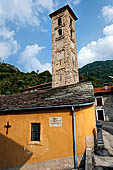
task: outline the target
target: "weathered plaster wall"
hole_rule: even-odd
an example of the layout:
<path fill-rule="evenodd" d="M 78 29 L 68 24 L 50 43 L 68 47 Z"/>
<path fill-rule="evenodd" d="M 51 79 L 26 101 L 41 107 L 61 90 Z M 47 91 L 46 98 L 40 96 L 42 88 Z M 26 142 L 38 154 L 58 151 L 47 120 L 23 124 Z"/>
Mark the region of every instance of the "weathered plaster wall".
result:
<path fill-rule="evenodd" d="M 0 162 L 0 168 L 4 168 L 9 167 L 16 166 L 24 163 L 39 162 L 52 159 L 65 157 L 68 156 L 72 156 L 73 154 L 73 145 L 72 124 L 72 117 L 69 110 L 64 110 L 60 111 L 55 109 L 54 114 L 52 111 L 36 112 L 33 114 L 22 114 L 20 113 L 13 115 L 0 116 L 0 134 L 1 132 L 0 141 L 0 153 L 1 157 Z M 31 139 L 31 123 L 41 123 L 41 141 L 39 142 L 32 142 Z M 62 117 L 62 127 L 49 127 L 49 118 L 52 117 Z M 8 120 L 11 126 L 11 127 L 8 131 L 8 135 L 6 135 L 6 129 L 4 128 L 4 124 L 5 126 Z M 6 154 L 3 157 L 2 153 Z M 18 144 L 20 147 L 20 149 L 18 149 Z M 13 146 L 15 142 L 15 147 L 13 147 Z M 5 159 L 5 158 L 7 154 L 7 159 Z M 6 163 L 2 162 L 5 161 Z"/>
<path fill-rule="evenodd" d="M 72 115 L 71 110 L 65 109 L 61 110 L 47 111 L 48 110 L 37 112 L 29 113 L 23 113 L 4 115 L 0 115 L 0 168 L 14 167 L 15 166 L 31 163 L 36 162 L 42 162 L 47 160 L 51 160 L 59 158 L 64 158 L 68 157 L 73 156 L 73 134 L 72 119 Z M 93 136 L 93 131 L 95 127 L 95 120 L 94 107 L 92 104 L 91 106 L 78 109 L 76 109 L 76 127 L 77 149 L 78 161 L 81 159 L 83 154 L 84 154 L 86 146 L 86 136 Z M 34 122 L 40 122 L 41 124 L 41 141 L 39 142 L 32 142 L 31 139 L 31 123 L 33 123 Z M 49 127 L 49 118 L 52 117 L 62 117 L 62 127 Z M 6 136 L 6 129 L 4 128 L 4 124 L 5 126 L 8 120 L 11 127 L 8 131 L 8 133 Z"/>
<path fill-rule="evenodd" d="M 85 153 L 86 146 L 89 147 L 93 147 L 94 143 L 94 136 L 96 132 L 96 128 L 95 113 L 95 109 L 94 105 L 90 105 L 92 106 L 84 107 L 84 110 L 81 106 L 81 109 L 75 109 L 76 117 L 76 130 L 77 146 L 77 155 L 83 155 L 84 151 Z"/>

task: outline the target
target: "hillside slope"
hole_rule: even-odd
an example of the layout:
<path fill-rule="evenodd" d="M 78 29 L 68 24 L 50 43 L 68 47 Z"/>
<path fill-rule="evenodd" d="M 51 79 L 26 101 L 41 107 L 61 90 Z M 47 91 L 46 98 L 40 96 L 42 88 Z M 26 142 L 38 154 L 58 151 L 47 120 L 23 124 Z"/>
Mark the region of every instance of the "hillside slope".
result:
<path fill-rule="evenodd" d="M 0 94 L 10 95 L 8 94 L 10 94 L 23 92 L 26 87 L 32 86 L 45 83 L 48 82 L 50 82 L 52 79 L 52 77 L 49 71 L 45 71 L 41 73 L 36 72 L 32 71 L 31 73 L 26 73 L 22 72 L 17 68 L 9 64 L 4 63 L 0 63 Z"/>
<path fill-rule="evenodd" d="M 80 75 L 87 75 L 92 77 L 96 77 L 94 78 L 99 79 L 101 85 L 105 84 L 103 83 L 107 83 L 112 84 L 113 83 L 113 79 L 109 78 L 109 76 L 113 76 L 113 60 L 109 60 L 105 61 L 98 61 L 88 64 L 81 68 L 79 70 Z"/>
<path fill-rule="evenodd" d="M 31 73 L 26 73 L 22 72 L 17 68 L 9 64 L 3 63 L 0 62 L 0 94 L 10 95 L 8 94 L 10 94 L 23 92 L 25 88 L 41 84 L 52 81 L 52 76 L 49 71 L 45 71 L 41 73 L 36 72 L 32 71 Z M 113 60 L 108 60 L 106 61 L 98 61 L 88 64 L 83 67 L 79 69 L 80 79 L 81 80 L 90 80 L 94 86 L 95 87 L 103 86 L 105 82 L 106 83 L 109 83 L 107 84 L 113 85 L 113 79 L 109 78 L 109 76 L 113 76 Z"/>

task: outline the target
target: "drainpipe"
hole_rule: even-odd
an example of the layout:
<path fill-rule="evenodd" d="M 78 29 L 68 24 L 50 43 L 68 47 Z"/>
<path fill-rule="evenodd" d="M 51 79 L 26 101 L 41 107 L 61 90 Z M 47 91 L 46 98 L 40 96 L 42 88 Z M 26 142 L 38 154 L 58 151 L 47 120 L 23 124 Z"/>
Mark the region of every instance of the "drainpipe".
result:
<path fill-rule="evenodd" d="M 78 168 L 77 167 L 77 159 L 76 146 L 76 131 L 75 118 L 75 111 L 73 106 L 72 105 L 72 109 L 73 121 L 73 136 L 74 150 L 74 169 Z"/>

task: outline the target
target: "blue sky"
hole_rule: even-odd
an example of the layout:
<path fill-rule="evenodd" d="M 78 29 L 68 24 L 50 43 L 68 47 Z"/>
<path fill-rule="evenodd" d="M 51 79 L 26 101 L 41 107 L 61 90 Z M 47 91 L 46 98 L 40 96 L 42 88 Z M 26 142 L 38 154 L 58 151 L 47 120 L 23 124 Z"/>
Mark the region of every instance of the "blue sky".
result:
<path fill-rule="evenodd" d="M 63 5 L 69 4 L 72 9 L 77 16 L 79 21 L 76 21 L 76 35 L 77 43 L 78 61 L 79 67 L 83 66 L 94 61 L 111 60 L 113 60 L 113 0 L 21 0 L 0 0 L 0 61 L 14 65 L 20 69 L 21 71 L 28 72 L 39 70 L 41 72 L 45 70 L 51 71 L 52 55 L 52 30 L 51 20 L 48 15 L 52 12 L 59 8 L 65 6 Z"/>

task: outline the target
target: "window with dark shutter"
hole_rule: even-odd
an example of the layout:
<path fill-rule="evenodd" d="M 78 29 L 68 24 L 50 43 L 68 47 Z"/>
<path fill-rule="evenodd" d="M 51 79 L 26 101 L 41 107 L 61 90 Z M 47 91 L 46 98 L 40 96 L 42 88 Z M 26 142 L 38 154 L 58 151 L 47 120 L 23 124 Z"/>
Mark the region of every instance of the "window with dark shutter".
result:
<path fill-rule="evenodd" d="M 72 19 L 70 17 L 70 25 L 72 28 Z"/>
<path fill-rule="evenodd" d="M 62 29 L 59 29 L 58 32 L 59 36 L 62 36 Z"/>
<path fill-rule="evenodd" d="M 60 18 L 58 18 L 58 26 L 62 25 L 62 19 Z"/>
<path fill-rule="evenodd" d="M 31 141 L 40 141 L 40 123 L 31 123 Z"/>
<path fill-rule="evenodd" d="M 97 102 L 97 106 L 102 106 L 103 105 L 102 101 L 102 97 L 98 97 L 97 99 L 96 97 Z"/>
<path fill-rule="evenodd" d="M 73 29 L 70 29 L 70 34 L 72 39 L 72 37 L 73 31 L 71 30 Z"/>

